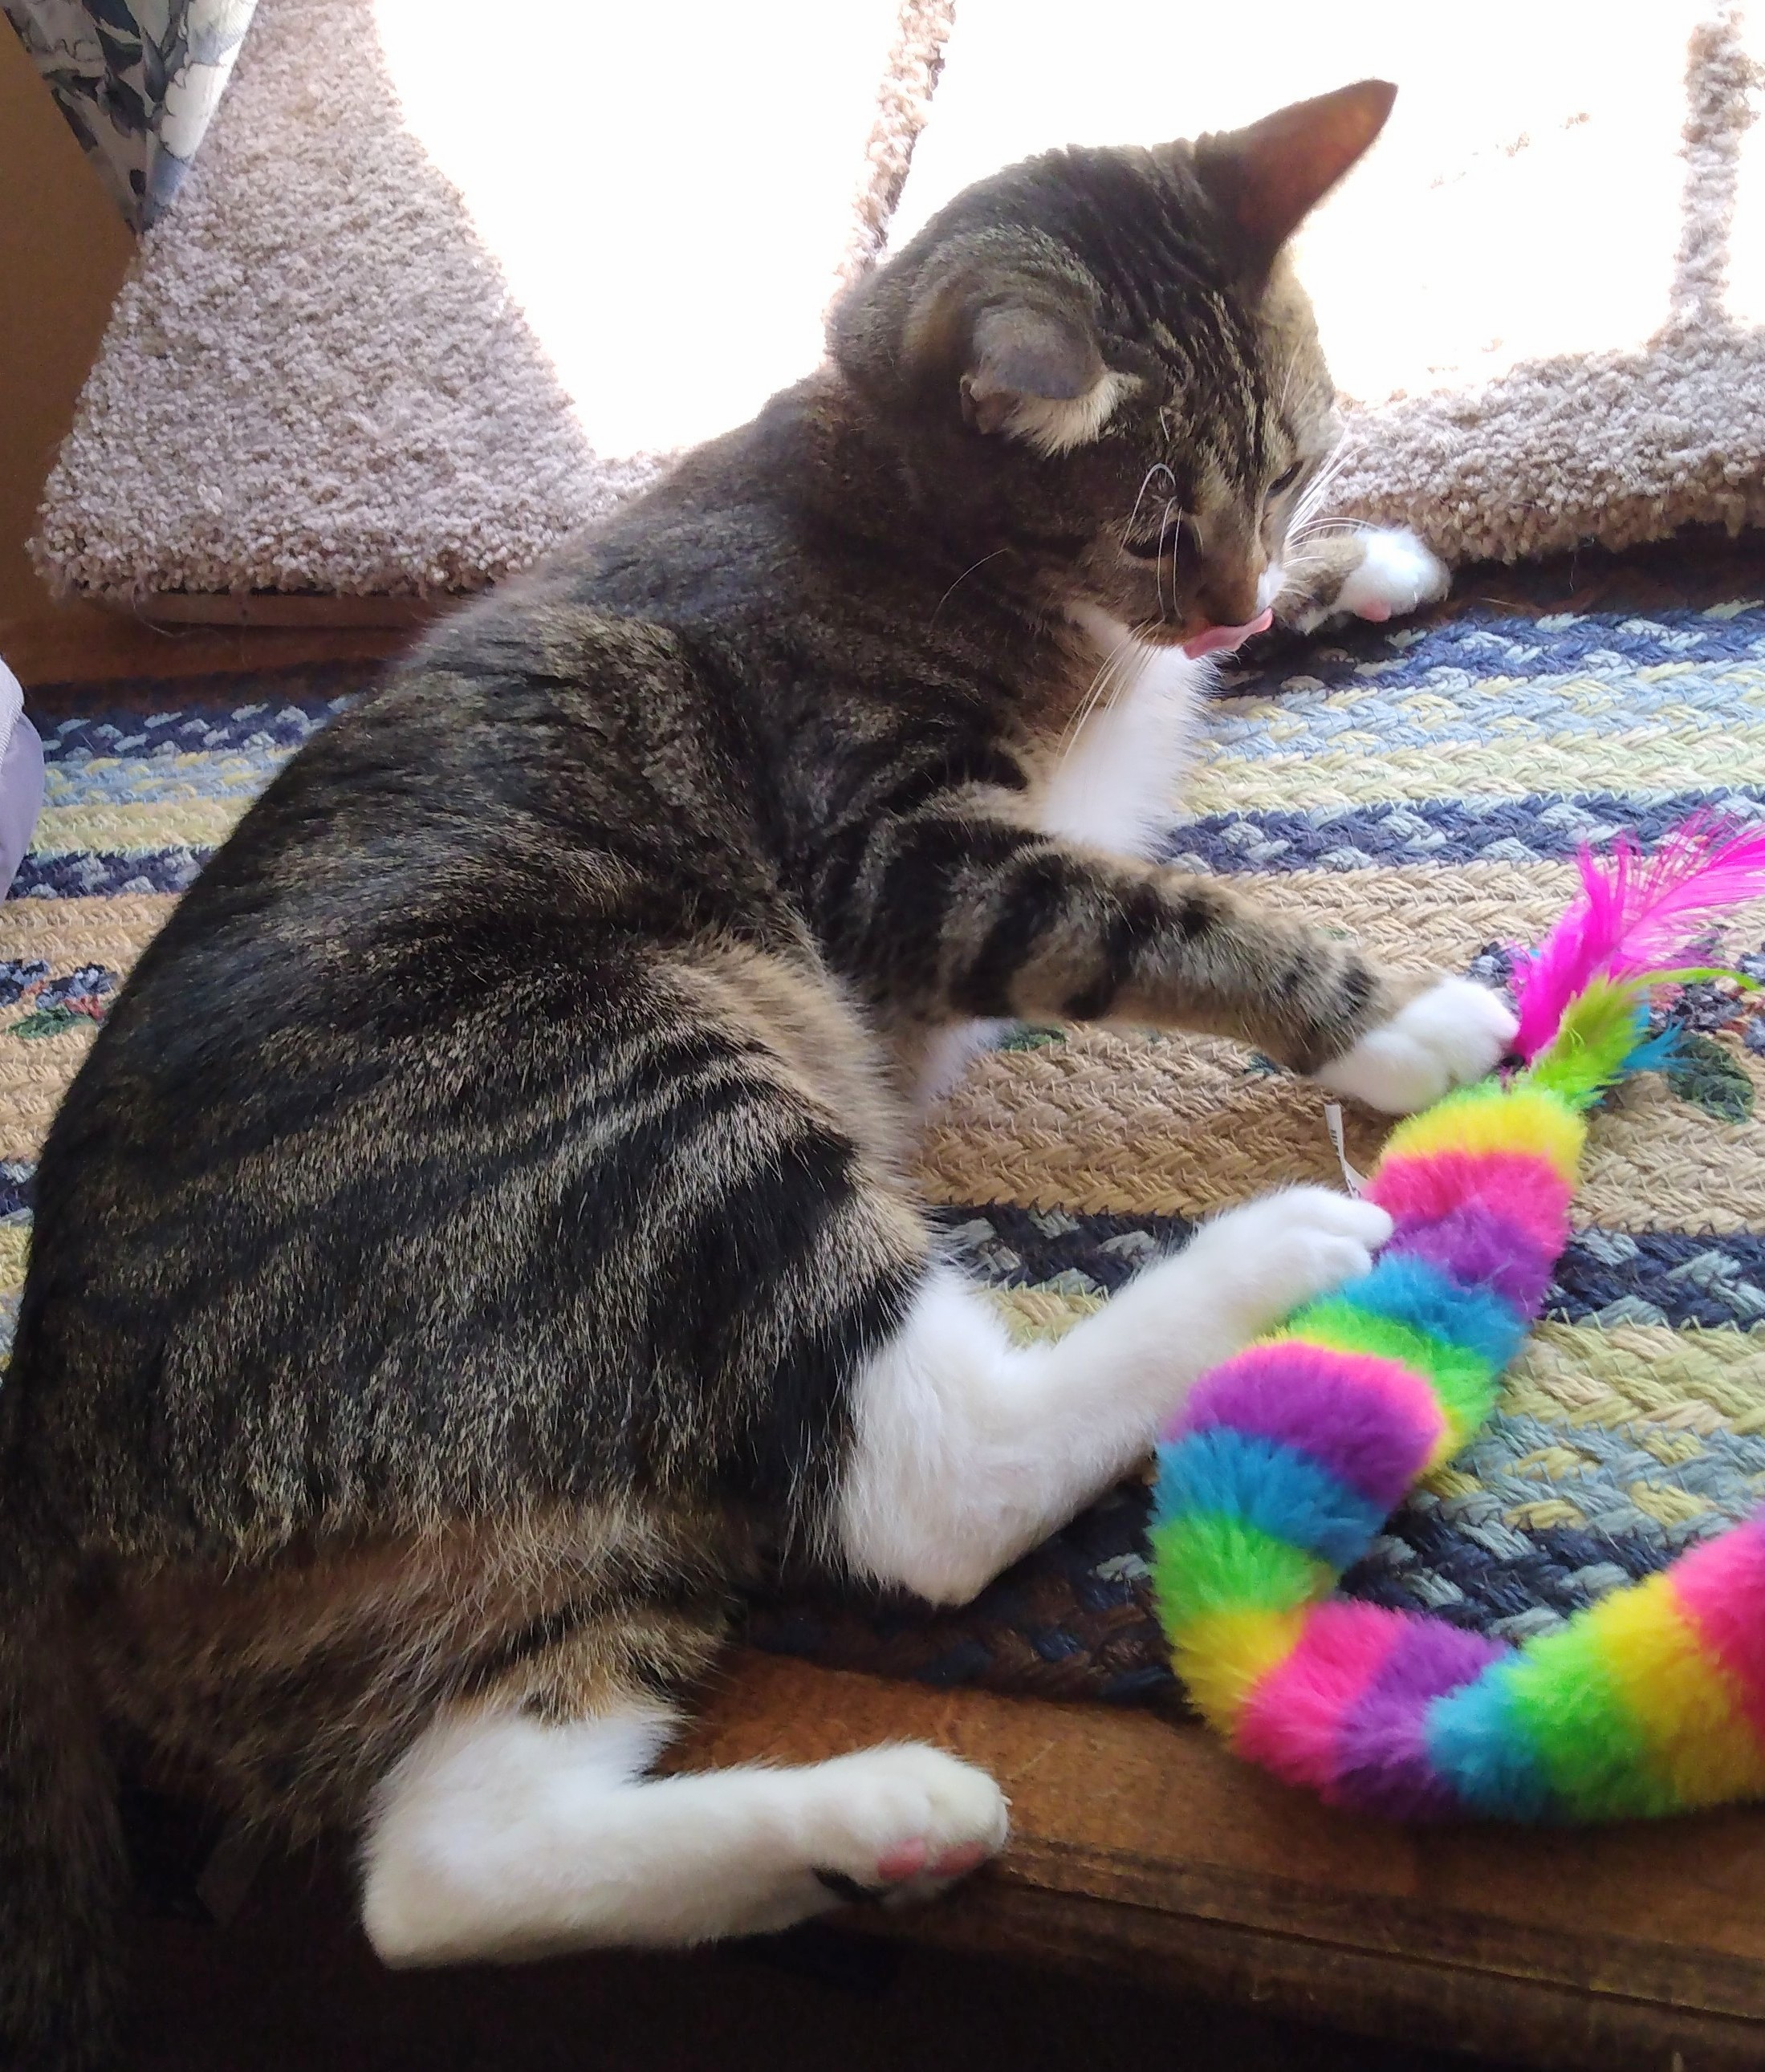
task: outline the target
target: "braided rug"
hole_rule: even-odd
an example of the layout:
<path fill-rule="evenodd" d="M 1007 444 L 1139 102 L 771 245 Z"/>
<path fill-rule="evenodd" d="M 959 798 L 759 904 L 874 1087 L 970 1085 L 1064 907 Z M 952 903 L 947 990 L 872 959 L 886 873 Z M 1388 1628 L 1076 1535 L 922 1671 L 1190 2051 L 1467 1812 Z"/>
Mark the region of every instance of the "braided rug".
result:
<path fill-rule="evenodd" d="M 1248 668 L 1225 683 L 1167 852 L 1173 860 L 1260 882 L 1272 901 L 1358 935 L 1395 962 L 1502 972 L 1504 942 L 1541 933 L 1568 898 L 1575 846 L 1627 826 L 1648 838 L 1709 802 L 1738 818 L 1765 818 L 1765 606 L 1741 594 L 1714 606 L 1537 615 L 1480 606 L 1430 625 L 1356 631 Z M 1765 1498 L 1765 1123 L 1755 1111 L 1765 1070 L 1765 1009 L 1711 987 L 1689 987 L 1667 1008 L 1690 1032 L 1682 1063 L 1624 1089 L 1597 1130 L 1577 1211 L 1585 1219 L 1491 1424 L 1417 1494 L 1348 1582 L 1355 1593 L 1507 1636 L 1530 1634 L 1742 1515 Z M 1068 1329 L 1202 1215 L 1284 1181 L 1341 1179 L 1318 1092 L 1223 1043 L 1158 1035 L 1023 1030 L 977 1063 L 927 1134 L 920 1181 L 955 1248 L 1022 1334 Z M 254 792 L 372 672 L 363 668 L 51 690 L 32 696 L 47 760 L 47 801 L 34 849 L 0 915 L 0 1308 L 8 1330 L 27 1258 L 33 1160 L 54 1108 L 134 959 Z M 941 1683 L 1155 1703 L 1176 1697 L 1146 1588 L 1144 1487 L 1116 1490 L 958 1614 L 787 1585 L 747 1614 L 751 1642 L 829 1663 Z M 1729 946 L 1765 979 L 1765 909 L 1751 910 Z M 1370 1166 L 1380 1125 L 1347 1114 L 1348 1158 Z"/>

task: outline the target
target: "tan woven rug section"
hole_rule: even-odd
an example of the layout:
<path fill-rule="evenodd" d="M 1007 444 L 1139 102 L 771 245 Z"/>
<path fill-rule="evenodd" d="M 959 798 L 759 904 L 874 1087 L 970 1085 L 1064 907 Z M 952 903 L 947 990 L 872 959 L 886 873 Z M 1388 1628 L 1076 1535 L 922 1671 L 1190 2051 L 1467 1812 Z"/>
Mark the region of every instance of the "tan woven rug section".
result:
<path fill-rule="evenodd" d="M 1209 1039 L 1086 1030 L 1068 1031 L 1059 1042 L 983 1058 L 940 1112 L 924 1148 L 923 1168 L 934 1198 L 954 1203 L 1002 1199 L 1030 1207 L 1195 1218 L 1275 1186 L 1300 1182 L 1342 1184 L 1319 1094 L 1258 1066 L 1233 1046 Z M 1268 887 L 1271 905 L 1353 934 L 1401 967 L 1463 967 L 1482 945 L 1537 937 L 1563 908 L 1575 879 L 1566 861 L 1461 864 L 1453 869 L 1392 866 L 1282 875 Z M 1740 1128 L 1718 1127 L 1655 1079 L 1646 1079 L 1600 1121 L 1578 1202 L 1589 1222 L 1714 1230 L 1765 1230 L 1765 1118 L 1751 1119 Z M 1364 1170 L 1376 1155 L 1385 1125 L 1368 1113 L 1345 1116 L 1351 1160 Z M 1740 931 L 1765 937 L 1765 904 L 1741 917 Z"/>
<path fill-rule="evenodd" d="M 1577 845 L 1629 825 L 1652 840 L 1701 806 L 1750 821 L 1765 818 L 1765 601 L 1742 588 L 1716 604 L 1530 614 L 1485 606 L 1310 646 L 1231 684 L 1216 705 L 1168 854 L 1236 879 L 1274 906 L 1355 933 L 1395 961 L 1500 972 L 1501 944 L 1537 935 L 1561 907 Z M 1631 1084 L 1598 1119 L 1574 1236 L 1536 1331 L 1488 1428 L 1395 1519 L 1351 1586 L 1374 1601 L 1430 1606 L 1479 1630 L 1523 1635 L 1656 1566 L 1765 1498 L 1765 1006 L 1730 989 L 1701 986 L 1666 1003 L 1685 1046 L 1679 1065 Z M 1019 1332 L 1058 1332 L 1095 1307 L 1195 1217 L 1290 1179 L 1339 1178 L 1317 1091 L 1228 1046 L 1147 1034 L 1026 1030 L 977 1061 L 927 1134 L 920 1179 L 951 1240 Z M 211 851 L 278 766 L 372 674 L 353 670 L 64 689 L 35 705 L 47 747 L 47 800 L 34 848 L 0 914 L 0 1318 L 14 1305 L 25 1267 L 34 1161 L 56 1105 L 138 956 Z M 957 1615 L 787 1593 L 752 1610 L 759 1644 L 889 1673 L 1138 1701 L 1170 1696 L 1170 1669 L 1146 1596 L 1143 1492 L 1127 1488 L 1096 1507 Z M 1765 980 L 1765 902 L 1737 918 L 1728 946 Z M 1364 1167 L 1376 1150 L 1378 1124 L 1352 1116 L 1350 1153 Z"/>

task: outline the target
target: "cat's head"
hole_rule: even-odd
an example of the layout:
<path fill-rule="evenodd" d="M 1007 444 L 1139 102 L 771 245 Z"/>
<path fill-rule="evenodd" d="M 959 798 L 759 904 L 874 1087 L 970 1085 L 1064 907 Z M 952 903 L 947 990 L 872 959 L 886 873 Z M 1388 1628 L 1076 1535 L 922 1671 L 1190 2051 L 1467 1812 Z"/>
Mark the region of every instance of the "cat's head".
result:
<path fill-rule="evenodd" d="M 1101 608 L 1154 639 L 1206 652 L 1210 629 L 1244 627 L 1273 600 L 1288 532 L 1336 440 L 1332 388 L 1306 297 L 1284 260 L 1284 245 L 1302 218 L 1372 144 L 1386 121 L 1396 89 L 1371 80 L 1284 109 L 1246 129 L 1149 149 L 1077 149 L 1047 153 L 971 187 L 936 215 L 899 254 L 853 290 L 833 314 L 833 356 L 870 407 L 939 523 L 976 553 L 1006 547 L 1043 588 Z"/>

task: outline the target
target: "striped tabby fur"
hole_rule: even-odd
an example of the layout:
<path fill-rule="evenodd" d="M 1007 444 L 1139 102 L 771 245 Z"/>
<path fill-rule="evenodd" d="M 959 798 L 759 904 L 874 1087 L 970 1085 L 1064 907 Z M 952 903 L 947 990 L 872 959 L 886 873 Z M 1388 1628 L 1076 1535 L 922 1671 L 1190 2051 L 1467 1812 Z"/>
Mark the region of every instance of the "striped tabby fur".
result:
<path fill-rule="evenodd" d="M 1126 1291 L 1089 1359 L 1035 1367 L 1028 1395 L 977 1396 L 1012 1355 L 948 1273 L 900 1173 L 924 1053 L 970 1018 L 1112 1019 L 1216 1030 L 1379 1096 L 1380 1040 L 1447 1074 L 1487 1064 L 1489 1043 L 1401 1032 L 1409 993 L 1347 945 L 1212 881 L 1046 830 L 1055 788 L 1120 644 L 1145 678 L 1208 629 L 1253 622 L 1332 440 L 1328 379 L 1282 241 L 1379 129 L 1389 92 L 1364 87 L 1193 147 L 1053 154 L 972 189 L 837 311 L 829 364 L 536 573 L 450 619 L 404 668 L 313 741 L 268 788 L 142 960 L 57 1119 L 39 1168 L 34 1256 L 0 1429 L 0 2058 L 43 2069 L 104 2062 L 121 1877 L 112 1776 L 124 1759 L 286 1831 L 365 1823 L 369 1930 L 402 1961 L 779 1926 L 857 1888 L 936 1890 L 1003 1838 L 991 1783 L 932 1751 L 875 1751 L 843 1770 L 642 1783 L 677 1697 L 706 1669 L 734 1592 L 785 1551 L 945 1593 L 972 1587 L 1131 1457 L 1185 1379 L 1169 1308 L 1186 1289 L 1198 1354 L 1259 1326 L 1269 1305 L 1363 1264 L 1376 1227 L 1307 1198 Z M 1315 617 L 1335 597 L 1295 582 L 1283 614 Z"/>

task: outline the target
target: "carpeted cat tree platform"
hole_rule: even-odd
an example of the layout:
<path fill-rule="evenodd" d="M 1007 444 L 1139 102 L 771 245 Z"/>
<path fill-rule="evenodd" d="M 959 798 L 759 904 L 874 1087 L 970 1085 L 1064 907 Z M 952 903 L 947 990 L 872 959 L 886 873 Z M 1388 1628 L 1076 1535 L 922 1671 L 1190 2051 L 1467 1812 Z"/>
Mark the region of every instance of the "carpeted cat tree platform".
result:
<path fill-rule="evenodd" d="M 535 0 L 516 34 L 494 33 L 462 0 L 261 0 L 226 97 L 180 195 L 144 241 L 47 491 L 36 554 L 58 589 L 200 614 L 206 599 L 269 591 L 367 598 L 473 590 L 520 567 L 650 477 L 662 457 L 739 420 L 817 357 L 822 311 L 841 281 L 977 173 L 1051 142 L 1157 138 L 1232 123 L 1359 75 L 1384 74 L 1403 88 L 1387 138 L 1308 232 L 1302 262 L 1352 417 L 1339 508 L 1415 525 L 1450 557 L 1508 557 L 1765 520 L 1765 136 L 1756 125 L 1765 22 L 1711 0 L 1491 0 L 1470 17 L 1382 0 L 1331 11 L 1283 0 L 1226 11 L 1124 0 L 768 0 L 764 7 L 592 10 Z"/>

